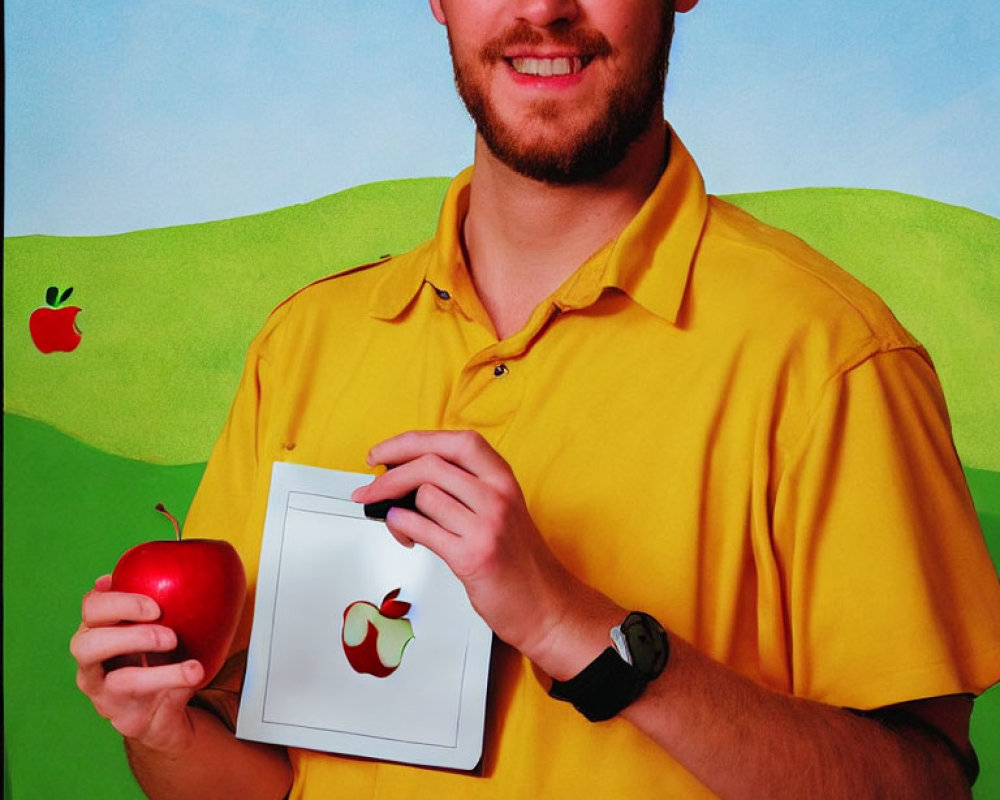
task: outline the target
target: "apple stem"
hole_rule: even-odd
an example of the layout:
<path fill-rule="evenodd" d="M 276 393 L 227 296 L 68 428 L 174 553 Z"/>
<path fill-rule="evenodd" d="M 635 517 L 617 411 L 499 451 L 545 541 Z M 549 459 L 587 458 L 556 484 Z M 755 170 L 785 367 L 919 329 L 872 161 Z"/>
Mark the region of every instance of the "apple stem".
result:
<path fill-rule="evenodd" d="M 177 518 L 168 511 L 162 503 L 158 503 L 154 508 L 172 522 L 177 542 L 181 540 L 181 536 L 180 527 Z"/>

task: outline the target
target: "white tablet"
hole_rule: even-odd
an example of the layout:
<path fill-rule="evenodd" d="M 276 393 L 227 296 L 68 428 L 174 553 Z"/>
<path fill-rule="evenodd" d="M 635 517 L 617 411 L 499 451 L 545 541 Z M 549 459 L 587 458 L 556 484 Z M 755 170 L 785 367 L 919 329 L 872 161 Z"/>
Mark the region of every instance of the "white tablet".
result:
<path fill-rule="evenodd" d="M 407 549 L 394 540 L 383 522 L 366 518 L 363 505 L 349 501 L 352 490 L 371 481 L 373 476 L 278 462 L 274 464 L 264 530 L 248 662 L 236 733 L 244 739 L 408 763 L 468 770 L 474 769 L 481 757 L 492 632 L 474 611 L 460 582 L 441 559 L 420 545 Z"/>

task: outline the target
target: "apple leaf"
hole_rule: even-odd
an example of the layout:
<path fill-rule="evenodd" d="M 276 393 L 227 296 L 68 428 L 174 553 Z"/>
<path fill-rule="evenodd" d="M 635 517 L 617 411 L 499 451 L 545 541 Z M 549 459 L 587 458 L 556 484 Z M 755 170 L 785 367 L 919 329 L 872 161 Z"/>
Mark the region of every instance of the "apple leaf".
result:
<path fill-rule="evenodd" d="M 385 595 L 382 602 L 384 603 L 390 600 L 397 598 L 401 591 L 401 588 L 397 588 L 392 590 Z"/>
<path fill-rule="evenodd" d="M 52 307 L 56 306 L 58 295 L 58 288 L 54 286 L 50 286 L 47 290 L 45 295 L 47 304 Z"/>
<path fill-rule="evenodd" d="M 71 295 L 73 291 L 73 287 L 68 287 L 59 298 L 58 305 L 61 305 L 66 302 Z"/>
<path fill-rule="evenodd" d="M 404 601 L 400 601 L 396 599 L 400 593 L 401 589 L 397 588 L 385 594 L 379 609 L 380 613 L 386 617 L 394 619 L 402 618 L 411 608 L 411 604 Z"/>
<path fill-rule="evenodd" d="M 382 615 L 391 619 L 401 619 L 410 609 L 412 605 L 408 602 L 392 599 L 383 602 L 379 610 Z"/>

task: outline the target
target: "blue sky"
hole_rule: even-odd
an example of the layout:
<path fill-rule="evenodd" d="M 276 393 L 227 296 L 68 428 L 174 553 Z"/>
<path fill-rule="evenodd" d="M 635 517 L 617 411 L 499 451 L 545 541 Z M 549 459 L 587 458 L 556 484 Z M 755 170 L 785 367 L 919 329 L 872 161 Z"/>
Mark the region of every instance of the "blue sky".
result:
<path fill-rule="evenodd" d="M 39 234 L 92 235 L 226 218 L 304 202 L 366 181 L 455 173 L 471 159 L 472 127 L 453 91 L 445 37 L 422 0 L 6 0 L 6 57 L 5 235 Z M 862 186 L 898 190 L 1000 215 L 1000 4 L 991 0 L 757 0 L 706 0 L 680 20 L 667 95 L 667 114 L 702 166 L 710 191 L 725 193 L 805 186 Z"/>

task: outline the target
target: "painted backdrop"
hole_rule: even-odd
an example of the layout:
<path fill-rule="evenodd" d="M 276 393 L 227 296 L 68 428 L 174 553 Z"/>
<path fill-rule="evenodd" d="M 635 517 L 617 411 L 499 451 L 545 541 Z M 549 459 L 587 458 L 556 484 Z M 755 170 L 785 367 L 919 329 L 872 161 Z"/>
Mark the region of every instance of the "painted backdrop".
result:
<path fill-rule="evenodd" d="M 4 663 L 5 797 L 139 797 L 114 734 L 76 690 L 67 643 L 76 625 L 80 595 L 133 543 L 170 534 L 152 506 L 161 501 L 183 517 L 228 406 L 247 343 L 270 309 L 298 286 L 324 274 L 409 247 L 430 234 L 447 179 L 471 159 L 472 130 L 452 89 L 445 37 L 422 2 L 335 0 L 81 0 L 10 0 L 5 4 L 6 90 L 4 325 Z M 809 3 L 781 0 L 741 3 L 704 0 L 679 26 L 667 96 L 668 115 L 702 166 L 710 190 L 803 237 L 880 291 L 937 360 L 954 422 L 956 439 L 995 558 L 1000 537 L 1000 370 L 995 369 L 1000 340 L 1000 138 L 1000 5 L 982 0 Z M 985 766 L 976 797 L 1000 797 L 1000 697 L 994 689 L 978 704 L 973 731 Z"/>

